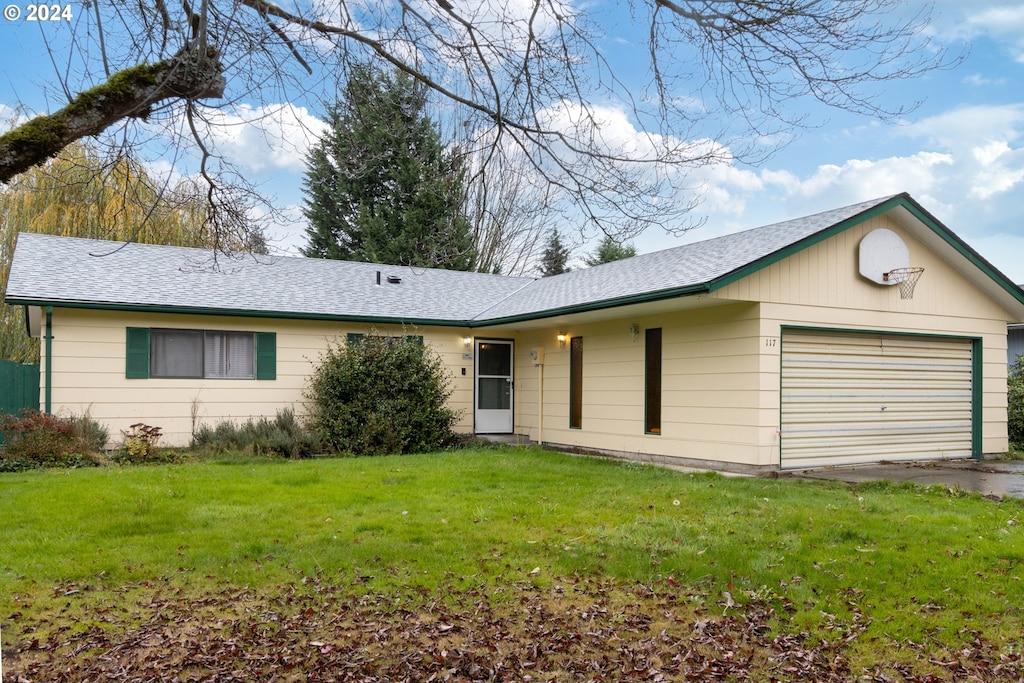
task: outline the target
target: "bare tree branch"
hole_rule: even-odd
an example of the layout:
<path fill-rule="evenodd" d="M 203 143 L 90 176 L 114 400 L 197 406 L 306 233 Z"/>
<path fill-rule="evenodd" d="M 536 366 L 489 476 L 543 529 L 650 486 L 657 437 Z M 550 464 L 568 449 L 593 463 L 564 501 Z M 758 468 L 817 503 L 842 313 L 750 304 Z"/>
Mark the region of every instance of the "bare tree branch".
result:
<path fill-rule="evenodd" d="M 178 3 L 98 0 L 71 35 L 69 53 L 53 56 L 58 81 L 70 103 L 58 112 L 42 115 L 0 136 L 0 183 L 50 157 L 73 139 L 120 132 L 126 145 L 136 144 L 124 123 L 150 116 L 149 135 L 160 118 L 172 144 L 192 150 L 181 159 L 199 159 L 202 184 L 222 186 L 234 198 L 256 196 L 253 186 L 228 188 L 223 154 L 213 171 L 207 162 L 216 155 L 217 116 L 200 116 L 205 107 L 263 106 L 283 102 L 309 104 L 332 103 L 350 66 L 373 59 L 408 74 L 431 91 L 447 122 L 468 131 L 460 142 L 477 177 L 513 168 L 543 188 L 545 218 L 626 240 L 652 224 L 679 231 L 700 220 L 688 218 L 701 196 L 693 171 L 722 161 L 764 159 L 776 149 L 769 141 L 822 118 L 798 102 L 810 102 L 884 120 L 901 116 L 917 103 L 882 99 L 879 87 L 957 63 L 922 32 L 928 13 L 900 20 L 900 0 L 630 0 L 631 27 L 601 24 L 601 5 L 571 4 L 571 0 L 536 0 L 526 3 L 394 0 L 377 3 L 325 2 L 277 4 L 268 0 L 192 0 Z M 627 87 L 609 42 L 621 28 L 640 44 L 627 49 L 647 57 L 648 83 Z M 66 74 L 55 65 L 64 63 L 80 72 Z"/>
<path fill-rule="evenodd" d="M 216 53 L 212 51 L 203 57 L 193 52 L 180 53 L 169 59 L 153 65 L 142 65 L 118 72 L 105 83 L 79 94 L 64 108 L 52 114 L 40 116 L 0 136 L 0 181 L 7 181 L 17 174 L 47 160 L 71 143 L 88 136 L 98 135 L 114 124 L 129 118 L 146 118 L 157 103 L 170 99 L 196 100 L 222 97 L 226 85 Z"/>

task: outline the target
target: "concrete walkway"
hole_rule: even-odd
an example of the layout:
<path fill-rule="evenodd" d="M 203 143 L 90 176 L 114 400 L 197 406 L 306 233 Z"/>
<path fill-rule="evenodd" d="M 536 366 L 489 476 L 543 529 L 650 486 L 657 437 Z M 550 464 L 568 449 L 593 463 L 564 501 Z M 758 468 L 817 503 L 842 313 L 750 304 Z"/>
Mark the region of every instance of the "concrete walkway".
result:
<path fill-rule="evenodd" d="M 809 479 L 842 481 L 852 483 L 875 481 L 912 482 L 923 485 L 938 485 L 978 492 L 987 497 L 1009 497 L 1024 498 L 1024 461 L 975 460 L 884 463 L 856 466 L 823 468 L 785 472 L 783 476 Z"/>

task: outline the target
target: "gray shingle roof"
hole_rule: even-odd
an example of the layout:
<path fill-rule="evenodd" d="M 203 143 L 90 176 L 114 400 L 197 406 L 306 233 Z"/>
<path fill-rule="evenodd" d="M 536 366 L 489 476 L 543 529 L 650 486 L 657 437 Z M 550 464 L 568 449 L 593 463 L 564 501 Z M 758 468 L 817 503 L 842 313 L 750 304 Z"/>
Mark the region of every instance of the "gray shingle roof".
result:
<path fill-rule="evenodd" d="M 130 308 L 181 309 L 196 312 L 216 312 L 303 317 L 375 318 L 413 322 L 465 321 L 532 282 L 531 278 L 498 277 L 486 274 L 290 257 L 221 257 L 217 270 L 211 267 L 211 253 L 196 249 L 136 244 L 123 245 L 106 241 L 21 233 L 18 240 L 7 289 L 7 300 Z M 389 284 L 388 276 L 400 276 L 401 284 Z M 376 285 L 379 271 L 382 285 Z"/>
<path fill-rule="evenodd" d="M 566 309 L 612 305 L 641 297 L 681 294 L 736 272 L 888 201 L 888 197 L 548 278 L 538 279 L 291 257 L 248 257 L 220 262 L 220 269 L 210 269 L 210 253 L 202 250 L 138 244 L 120 245 L 113 242 L 22 233 L 18 240 L 5 298 L 14 303 L 40 303 L 254 315 L 464 324 L 549 315 Z M 387 276 L 400 276 L 401 284 L 388 284 Z M 379 270 L 383 284 L 376 285 Z"/>
<path fill-rule="evenodd" d="M 887 197 L 813 215 L 638 256 L 539 280 L 489 309 L 482 315 L 490 320 L 536 315 L 541 312 L 592 305 L 598 302 L 612 303 L 706 285 L 871 209 L 891 199 Z"/>

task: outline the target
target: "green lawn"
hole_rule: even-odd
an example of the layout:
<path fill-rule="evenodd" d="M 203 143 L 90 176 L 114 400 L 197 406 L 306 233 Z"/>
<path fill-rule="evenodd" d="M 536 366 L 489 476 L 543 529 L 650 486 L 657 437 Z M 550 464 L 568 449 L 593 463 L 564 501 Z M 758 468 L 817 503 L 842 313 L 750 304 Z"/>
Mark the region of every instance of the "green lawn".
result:
<path fill-rule="evenodd" d="M 145 629 L 166 628 L 172 613 L 194 642 L 234 642 L 246 632 L 257 641 L 293 637 L 329 614 L 345 614 L 345 637 L 305 634 L 329 658 L 391 618 L 435 630 L 447 625 L 463 635 L 415 671 L 439 673 L 455 651 L 464 658 L 454 680 L 503 680 L 470 655 L 488 648 L 490 662 L 542 636 L 527 616 L 541 610 L 569 641 L 562 653 L 515 656 L 539 680 L 577 680 L 572 656 L 598 628 L 596 613 L 614 633 L 604 656 L 640 642 L 665 650 L 644 665 L 668 672 L 666 680 L 684 680 L 695 664 L 667 656 L 684 651 L 706 663 L 725 642 L 741 644 L 726 659 L 732 667 L 741 651 L 751 680 L 796 679 L 837 666 L 841 680 L 853 680 L 869 669 L 899 680 L 954 680 L 980 666 L 985 681 L 1022 675 L 1021 636 L 1024 631 L 1024 505 L 1020 500 L 992 501 L 961 492 L 884 484 L 858 486 L 686 473 L 628 463 L 510 447 L 399 457 L 286 461 L 241 459 L 163 466 L 44 471 L 0 475 L 0 606 L 5 670 L 40 672 L 55 662 L 77 662 L 86 681 L 92 668 Z M 379 666 L 411 666 L 396 644 L 379 644 Z M 216 680 L 209 667 L 193 662 L 194 680 Z M 413 629 L 401 643 L 438 642 Z M 789 652 L 810 651 L 819 670 Z M 267 622 L 279 625 L 256 638 Z M 629 615 L 644 614 L 642 628 Z"/>

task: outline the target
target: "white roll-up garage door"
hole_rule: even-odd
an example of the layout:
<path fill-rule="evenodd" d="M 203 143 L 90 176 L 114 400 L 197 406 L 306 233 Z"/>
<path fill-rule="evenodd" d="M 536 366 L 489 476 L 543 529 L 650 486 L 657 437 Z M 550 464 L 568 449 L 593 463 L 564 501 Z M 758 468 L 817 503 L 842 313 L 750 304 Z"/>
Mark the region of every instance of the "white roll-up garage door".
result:
<path fill-rule="evenodd" d="M 781 393 L 781 468 L 788 469 L 853 464 L 891 460 L 917 460 L 968 457 L 972 456 L 972 342 L 965 339 L 813 331 L 785 329 L 782 339 Z"/>

